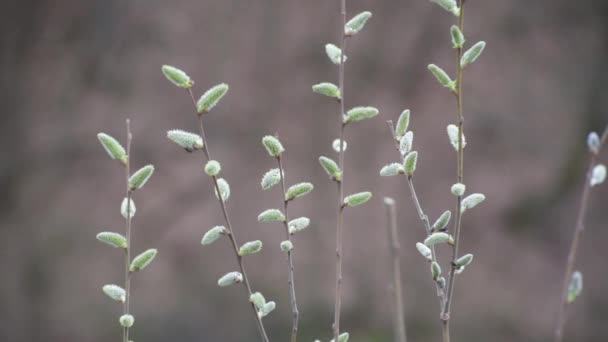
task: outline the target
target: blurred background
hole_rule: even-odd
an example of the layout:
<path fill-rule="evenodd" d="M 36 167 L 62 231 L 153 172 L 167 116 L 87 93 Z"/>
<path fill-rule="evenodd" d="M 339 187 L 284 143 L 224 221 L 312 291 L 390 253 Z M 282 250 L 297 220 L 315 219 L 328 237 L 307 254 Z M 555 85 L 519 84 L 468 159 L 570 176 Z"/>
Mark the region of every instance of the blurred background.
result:
<path fill-rule="evenodd" d="M 100 130 L 125 141 L 125 118 L 131 118 L 134 137 L 132 159 L 134 167 L 153 162 L 157 172 L 136 198 L 133 240 L 135 252 L 157 247 L 160 255 L 147 270 L 133 277 L 132 310 L 137 319 L 131 337 L 136 341 L 255 341 L 259 337 L 242 287 L 218 288 L 217 277 L 236 268 L 233 253 L 225 241 L 203 248 L 199 242 L 206 229 L 224 222 L 207 177 L 202 174 L 202 156 L 186 153 L 165 139 L 167 129 L 198 129 L 189 96 L 168 82 L 159 71 L 162 64 L 178 65 L 194 79 L 196 95 L 221 81 L 230 84 L 229 94 L 206 120 L 209 145 L 233 191 L 227 206 L 240 242 L 259 238 L 266 244 L 262 253 L 245 258 L 253 287 L 278 303 L 277 310 L 264 319 L 272 341 L 286 341 L 290 325 L 285 256 L 278 248 L 284 232 L 280 224 L 259 224 L 255 218 L 263 209 L 279 206 L 280 190 L 261 192 L 260 177 L 276 164 L 261 147 L 262 135 L 278 133 L 284 145 L 288 184 L 307 180 L 317 185 L 313 193 L 293 203 L 291 216 L 310 216 L 313 225 L 295 237 L 296 282 L 301 314 L 300 341 L 330 340 L 333 310 L 335 189 L 317 162 L 318 155 L 334 155 L 330 145 L 337 136 L 337 103 L 311 92 L 311 85 L 323 81 L 337 82 L 337 68 L 328 61 L 323 46 L 339 39 L 340 27 L 339 1 L 49 0 L 7 0 L 0 5 L 0 97 L 2 105 L 0 183 L 3 195 L 0 201 L 0 341 L 117 341 L 121 332 L 117 320 L 122 308 L 100 292 L 104 283 L 122 283 L 122 254 L 95 241 L 99 230 L 124 230 L 118 207 L 124 195 L 123 169 L 106 155 L 95 136 Z M 465 34 L 470 44 L 483 39 L 489 44 L 481 58 L 465 72 L 464 95 L 466 135 L 465 181 L 470 192 L 485 192 L 488 201 L 465 216 L 461 251 L 475 253 L 475 261 L 457 281 L 452 323 L 454 341 L 551 341 L 568 247 L 571 240 L 586 163 L 585 135 L 591 130 L 601 131 L 608 121 L 608 3 L 604 1 L 467 1 Z M 444 130 L 455 118 L 453 97 L 438 85 L 425 67 L 431 61 L 454 73 L 454 56 L 448 30 L 455 19 L 427 0 L 389 1 L 348 0 L 349 17 L 365 9 L 375 13 L 365 30 L 349 42 L 345 93 L 347 107 L 366 104 L 380 108 L 380 117 L 347 127 L 345 193 L 372 190 L 375 198 L 363 207 L 346 211 L 343 329 L 351 332 L 352 341 L 392 341 L 389 253 L 383 197 L 390 196 L 397 200 L 407 329 L 411 341 L 437 341 L 440 333 L 436 298 L 428 268 L 413 246 L 425 237 L 402 177 L 379 179 L 378 170 L 398 158 L 385 122 L 410 107 L 419 159 L 415 182 L 421 201 L 432 220 L 455 203 L 448 189 L 455 180 L 455 155 Z M 595 188 L 577 266 L 585 274 L 585 291 L 570 309 L 566 341 L 607 341 L 608 306 L 606 260 L 608 186 Z"/>

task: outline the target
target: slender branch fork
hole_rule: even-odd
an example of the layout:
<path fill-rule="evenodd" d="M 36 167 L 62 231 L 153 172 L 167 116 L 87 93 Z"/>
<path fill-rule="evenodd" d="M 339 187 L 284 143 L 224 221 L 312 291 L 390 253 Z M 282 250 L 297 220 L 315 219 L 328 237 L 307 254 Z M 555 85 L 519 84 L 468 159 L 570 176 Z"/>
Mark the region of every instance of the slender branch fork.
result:
<path fill-rule="evenodd" d="M 131 278 L 130 263 L 131 255 L 130 257 L 131 247 L 131 226 L 132 222 L 131 207 L 132 190 L 129 183 L 130 173 L 131 148 L 132 136 L 130 125 L 130 120 L 126 118 L 126 131 L 127 135 L 126 142 L 126 147 L 127 155 L 125 167 L 126 177 L 126 192 L 127 206 L 125 224 L 127 247 L 125 250 L 125 263 L 124 276 L 125 284 L 124 288 L 125 292 L 125 300 L 123 304 L 123 314 L 125 315 L 129 314 L 130 308 L 130 286 Z M 129 327 L 123 327 L 123 342 L 129 342 Z"/>
<path fill-rule="evenodd" d="M 216 176 L 211 176 L 215 190 L 218 195 L 218 200 L 227 228 L 227 235 L 229 239 L 237 260 L 239 268 L 243 277 L 243 282 L 248 292 L 248 295 L 251 296 L 253 292 L 247 275 L 242 256 L 239 253 L 239 249 L 236 237 L 230 221 L 229 215 L 220 191 Z M 200 113 L 196 112 L 199 122 L 201 136 L 203 140 L 203 151 L 206 161 L 212 160 L 211 158 L 205 133 L 203 122 L 204 113 Z M 254 304 L 250 303 L 255 317 L 258 330 L 264 342 L 269 342 L 269 340 L 262 321 L 258 314 Z M 196 101 L 190 87 L 187 90 L 196 110 Z"/>
<path fill-rule="evenodd" d="M 568 291 L 569 285 L 575 265 L 578 247 L 580 241 L 585 229 L 585 218 L 588 208 L 591 189 L 591 180 L 593 169 L 597 163 L 598 155 L 590 151 L 590 158 L 584 184 L 583 191 L 581 196 L 579 210 L 577 216 L 575 230 L 568 256 L 561 295 L 561 301 L 558 316 L 557 325 L 555 329 L 555 342 L 561 342 L 563 338 L 563 332 L 566 321 L 566 317 L 568 306 Z M 608 125 L 602 135 L 600 142 L 600 149 L 608 138 Z"/>
<path fill-rule="evenodd" d="M 340 126 L 339 167 L 342 173 L 342 177 L 336 180 L 338 188 L 337 224 L 336 231 L 336 279 L 335 292 L 334 315 L 333 331 L 334 337 L 334 341 L 338 342 L 338 337 L 340 334 L 340 324 L 342 285 L 342 260 L 343 238 L 343 197 L 344 193 L 343 189 L 344 177 L 344 131 L 345 125 L 343 119 L 345 110 L 344 105 L 345 99 L 344 80 L 345 64 L 344 57 L 345 53 L 347 36 L 345 33 L 346 19 L 346 0 L 341 0 L 341 16 L 342 20 L 341 31 L 341 50 L 339 70 L 339 87 L 341 96 L 339 101 L 340 105 L 339 121 Z"/>
<path fill-rule="evenodd" d="M 289 277 L 288 281 L 290 301 L 292 313 L 292 323 L 291 342 L 296 342 L 298 333 L 299 313 L 296 299 L 293 260 L 293 250 L 287 251 L 288 267 L 288 271 Z M 276 159 L 277 159 L 280 177 L 282 193 L 282 201 L 284 205 L 284 212 L 285 220 L 283 221 L 287 240 L 291 242 L 291 235 L 289 231 L 289 221 L 288 208 L 289 200 L 285 197 L 286 191 L 284 171 L 280 154 Z"/>
<path fill-rule="evenodd" d="M 400 263 L 400 246 L 397 228 L 397 221 L 395 203 L 393 199 L 387 197 L 385 200 L 387 219 L 387 225 L 388 235 L 391 253 L 391 258 L 393 269 L 393 295 L 395 315 L 394 316 L 394 337 L 397 342 L 407 342 L 403 305 L 402 290 L 401 268 Z"/>

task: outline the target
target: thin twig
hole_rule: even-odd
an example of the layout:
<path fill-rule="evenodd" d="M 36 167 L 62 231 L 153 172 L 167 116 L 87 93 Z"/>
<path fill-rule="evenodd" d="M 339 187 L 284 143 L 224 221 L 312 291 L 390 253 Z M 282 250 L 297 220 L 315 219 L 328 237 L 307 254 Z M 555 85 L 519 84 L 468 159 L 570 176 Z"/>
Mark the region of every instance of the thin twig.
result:
<path fill-rule="evenodd" d="M 288 271 L 289 277 L 288 281 L 290 300 L 292 315 L 292 323 L 291 342 L 296 342 L 298 333 L 299 313 L 296 299 L 294 273 L 293 250 L 287 251 L 288 267 Z M 289 201 L 286 197 L 286 191 L 284 171 L 280 154 L 276 159 L 278 164 L 282 191 L 282 197 L 281 199 L 284 205 L 284 212 L 285 220 L 283 221 L 287 240 L 291 242 L 291 235 L 289 231 L 289 220 L 288 207 Z"/>
<path fill-rule="evenodd" d="M 333 328 L 334 334 L 334 341 L 337 342 L 340 334 L 340 326 L 342 279 L 342 259 L 343 237 L 343 193 L 344 171 L 344 131 L 345 125 L 343 119 L 345 110 L 344 107 L 345 100 L 344 79 L 345 68 L 344 61 L 347 37 L 345 33 L 346 19 L 346 0 L 341 0 L 341 15 L 342 19 L 341 34 L 341 50 L 339 72 L 340 106 L 340 112 L 338 117 L 340 126 L 339 167 L 342 173 L 342 177 L 337 181 L 338 191 L 337 223 L 336 232 L 336 278 Z"/>
<path fill-rule="evenodd" d="M 130 120 L 126 118 L 126 130 L 127 134 L 126 143 L 126 150 L 127 156 L 125 165 L 126 181 L 126 193 L 127 207 L 125 221 L 127 247 L 125 249 L 125 267 L 124 271 L 125 291 L 125 300 L 123 306 L 123 314 L 125 315 L 129 314 L 130 308 L 130 291 L 131 273 L 130 269 L 131 251 L 131 225 L 132 221 L 131 208 L 131 204 L 132 190 L 129 183 L 130 173 L 131 148 L 132 136 L 130 125 Z M 129 327 L 123 327 L 123 342 L 129 342 Z"/>
<path fill-rule="evenodd" d="M 450 342 L 450 325 L 449 327 L 451 305 L 452 303 L 456 271 L 455 261 L 457 260 L 458 256 L 462 215 L 461 205 L 462 201 L 462 196 L 457 196 L 457 201 L 455 210 L 456 216 L 455 220 L 454 241 L 452 252 L 452 259 L 447 287 L 448 287 L 443 309 L 440 316 L 442 323 L 442 328 L 443 342 Z M 456 49 L 457 76 L 455 92 L 456 100 L 458 135 L 457 166 L 457 183 L 463 183 L 464 179 L 464 161 L 463 136 L 464 122 L 462 98 L 462 83 L 463 69 L 461 62 L 463 52 L 462 46 Z M 460 12 L 458 26 L 461 32 L 464 32 L 464 8 L 465 0 L 459 0 L 459 4 Z"/>
<path fill-rule="evenodd" d="M 221 194 L 216 176 L 211 176 L 213 183 L 225 222 L 226 222 L 227 233 L 226 234 L 229 239 L 237 260 L 239 268 L 243 277 L 243 282 L 248 292 L 249 298 L 253 293 L 252 288 L 244 266 L 243 257 L 239 253 L 239 246 L 237 242 L 236 236 L 231 224 L 228 212 Z M 206 161 L 212 160 L 208 146 L 208 142 L 206 138 L 203 122 L 203 114 L 197 113 L 197 116 L 199 121 L 201 138 L 203 139 L 203 151 Z M 268 342 L 269 340 L 263 324 L 262 320 L 258 315 L 255 305 L 251 302 L 251 307 L 253 311 L 258 329 L 263 341 Z M 191 88 L 188 88 L 188 92 L 193 102 L 193 103 L 196 110 L 196 101 L 192 92 Z"/>
<path fill-rule="evenodd" d="M 398 236 L 395 203 L 393 199 L 387 197 L 384 202 L 386 206 L 388 238 L 391 252 L 391 257 L 393 269 L 393 295 L 394 309 L 395 313 L 393 322 L 394 326 L 394 340 L 400 342 L 407 342 L 405 321 L 404 317 L 402 291 L 402 285 L 400 259 L 400 245 Z"/>
<path fill-rule="evenodd" d="M 561 302 L 558 315 L 557 325 L 555 331 L 555 342 L 561 342 L 563 338 L 563 332 L 566 321 L 566 316 L 568 305 L 568 290 L 576 260 L 578 246 L 585 229 L 585 219 L 589 204 L 589 200 L 591 189 L 591 179 L 594 168 L 597 162 L 598 155 L 590 151 L 590 158 L 586 175 L 578 213 L 576 221 L 576 226 L 568 256 L 561 295 Z M 600 149 L 608 137 L 608 127 L 606 127 L 600 141 Z"/>

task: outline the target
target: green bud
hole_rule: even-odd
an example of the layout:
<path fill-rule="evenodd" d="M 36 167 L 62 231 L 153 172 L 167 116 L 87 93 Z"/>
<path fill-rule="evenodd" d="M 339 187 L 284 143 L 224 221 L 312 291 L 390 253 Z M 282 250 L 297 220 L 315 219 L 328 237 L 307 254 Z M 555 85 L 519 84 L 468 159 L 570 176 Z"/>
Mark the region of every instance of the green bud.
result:
<path fill-rule="evenodd" d="M 187 74 L 183 71 L 179 69 L 172 66 L 167 65 L 163 65 L 161 69 L 165 77 L 174 84 L 179 87 L 187 89 L 191 87 L 194 83 Z"/>
<path fill-rule="evenodd" d="M 428 68 L 433 74 L 440 84 L 448 88 L 453 91 L 455 90 L 455 83 L 443 69 L 434 64 L 429 64 Z"/>
<path fill-rule="evenodd" d="M 412 131 L 409 131 L 404 134 L 405 135 L 401 138 L 399 146 L 400 153 L 404 156 L 408 154 L 411 150 L 413 143 L 413 138 L 414 136 Z"/>
<path fill-rule="evenodd" d="M 263 295 L 259 292 L 254 292 L 256 293 L 251 294 L 249 301 L 254 304 L 258 310 L 263 307 L 266 303 L 266 300 Z"/>
<path fill-rule="evenodd" d="M 466 188 L 465 184 L 459 183 L 455 183 L 457 184 L 453 184 L 451 188 L 451 191 L 454 196 L 460 196 L 464 195 Z"/>
<path fill-rule="evenodd" d="M 134 318 L 132 315 L 128 314 L 123 314 L 119 319 L 120 325 L 127 328 L 132 327 L 134 323 Z"/>
<path fill-rule="evenodd" d="M 459 147 L 458 134 L 458 127 L 455 125 L 451 124 L 447 126 L 447 132 L 449 140 L 451 144 L 457 152 Z M 462 148 L 464 149 L 466 145 L 466 140 L 463 132 L 462 139 Z"/>
<path fill-rule="evenodd" d="M 342 54 L 342 52 L 340 48 L 333 44 L 326 44 L 325 46 L 325 50 L 327 55 L 331 62 L 337 65 L 339 65 Z M 345 54 L 342 58 L 344 62 L 347 60 L 347 56 Z"/>
<path fill-rule="evenodd" d="M 265 136 L 262 140 L 263 144 L 270 156 L 275 157 L 280 157 L 284 149 L 281 143 L 276 137 L 272 136 Z"/>
<path fill-rule="evenodd" d="M 455 266 L 460 267 L 465 267 L 469 265 L 473 260 L 473 254 L 466 254 L 458 259 L 454 262 Z"/>
<path fill-rule="evenodd" d="M 349 334 L 348 332 L 344 332 L 338 336 L 338 342 L 347 342 L 349 338 Z M 333 339 L 329 342 L 334 342 L 334 339 Z"/>
<path fill-rule="evenodd" d="M 339 167 L 336 162 L 331 159 L 324 156 L 319 157 L 319 161 L 322 166 L 326 172 L 333 180 L 340 181 L 341 179 L 342 173 Z"/>
<path fill-rule="evenodd" d="M 293 244 L 291 241 L 287 240 L 280 242 L 280 247 L 282 251 L 287 252 L 291 251 L 293 248 Z"/>
<path fill-rule="evenodd" d="M 149 249 L 135 257 L 131 263 L 130 267 L 130 271 L 132 272 L 142 270 L 146 267 L 153 261 L 157 254 L 157 249 Z"/>
<path fill-rule="evenodd" d="M 592 175 L 590 180 L 590 184 L 591 186 L 595 186 L 603 183 L 606 177 L 607 171 L 605 165 L 601 164 L 595 165 L 592 171 Z"/>
<path fill-rule="evenodd" d="M 217 181 L 217 188 L 219 188 L 219 195 L 217 189 L 216 189 L 215 193 L 217 198 L 223 200 L 221 201 L 226 202 L 229 198 L 231 193 L 229 184 L 226 180 L 222 178 L 218 178 Z"/>
<path fill-rule="evenodd" d="M 454 48 L 462 48 L 465 41 L 465 38 L 462 32 L 459 28 L 458 26 L 454 25 L 451 27 L 451 31 L 452 43 Z"/>
<path fill-rule="evenodd" d="M 209 160 L 206 164 L 204 168 L 205 173 L 209 176 L 213 176 L 212 177 L 216 176 L 220 173 L 221 169 L 221 165 L 218 161 L 214 160 Z"/>
<path fill-rule="evenodd" d="M 414 173 L 416 169 L 417 161 L 417 155 L 418 155 L 417 151 L 411 151 L 405 156 L 404 165 L 406 175 L 409 177 L 413 176 Z"/>
<path fill-rule="evenodd" d="M 294 199 L 305 195 L 311 192 L 314 188 L 313 183 L 304 182 L 303 183 L 299 183 L 292 186 L 288 188 L 287 193 L 286 191 L 285 199 L 289 201 Z"/>
<path fill-rule="evenodd" d="M 146 165 L 134 173 L 129 179 L 129 183 L 131 190 L 139 189 L 143 187 L 152 175 L 154 171 L 154 165 Z"/>
<path fill-rule="evenodd" d="M 340 153 L 340 139 L 335 139 L 332 144 L 332 148 L 333 148 L 335 152 Z M 342 152 L 346 151 L 347 147 L 348 146 L 346 141 L 342 140 Z"/>
<path fill-rule="evenodd" d="M 263 177 L 262 176 L 261 186 L 263 190 L 267 190 L 274 186 L 275 185 L 280 183 L 281 179 L 280 170 L 277 168 L 273 169 L 272 169 L 265 173 Z"/>
<path fill-rule="evenodd" d="M 405 170 L 402 164 L 398 163 L 390 163 L 392 164 L 385 165 L 380 171 L 380 176 L 394 176 L 396 175 L 405 173 Z"/>
<path fill-rule="evenodd" d="M 122 215 L 125 219 L 129 217 L 133 218 L 136 212 L 136 209 L 134 201 L 131 198 L 129 202 L 127 201 L 129 200 L 125 197 L 122 202 L 121 205 L 121 213 Z M 130 203 L 130 205 L 126 204 Z"/>
<path fill-rule="evenodd" d="M 276 209 L 268 209 L 259 214 L 258 219 L 259 222 L 284 221 L 285 221 L 285 217 L 283 213 L 280 210 Z"/>
<path fill-rule="evenodd" d="M 452 13 L 455 16 L 460 16 L 460 10 L 457 5 L 456 0 L 431 0 L 431 2 L 434 2 L 447 11 Z"/>
<path fill-rule="evenodd" d="M 448 234 L 443 232 L 435 232 L 430 235 L 424 240 L 424 244 L 429 247 L 434 246 L 432 245 L 444 243 L 453 244 L 454 241 L 451 235 Z"/>
<path fill-rule="evenodd" d="M 592 153 L 597 155 L 599 152 L 601 146 L 601 142 L 600 138 L 596 132 L 590 132 L 587 139 L 587 144 L 589 149 Z"/>
<path fill-rule="evenodd" d="M 365 203 L 370 200 L 372 196 L 372 192 L 360 192 L 348 196 L 344 198 L 344 204 L 350 207 L 354 207 Z"/>
<path fill-rule="evenodd" d="M 276 308 L 276 304 L 274 301 L 270 301 L 266 303 L 258 310 L 258 317 L 260 318 L 264 317 L 274 310 Z"/>
<path fill-rule="evenodd" d="M 201 241 L 202 246 L 203 245 L 209 245 L 218 240 L 221 235 L 226 233 L 227 231 L 225 227 L 223 226 L 215 226 L 205 233 Z"/>
<path fill-rule="evenodd" d="M 102 289 L 105 294 L 112 299 L 119 302 L 123 302 L 124 303 L 126 299 L 126 294 L 125 290 L 121 287 L 116 285 L 110 284 L 106 285 L 104 285 Z"/>
<path fill-rule="evenodd" d="M 206 91 L 199 99 L 196 105 L 198 113 L 204 113 L 208 112 L 219 103 L 220 100 L 222 99 L 229 89 L 228 85 L 224 83 L 215 86 Z"/>
<path fill-rule="evenodd" d="M 431 270 L 432 276 L 434 280 L 438 280 L 441 275 L 441 268 L 439 264 L 437 262 L 433 261 L 431 264 Z"/>
<path fill-rule="evenodd" d="M 239 272 L 230 272 L 222 276 L 218 281 L 218 285 L 221 287 L 232 285 L 236 283 L 240 283 L 243 281 L 243 277 L 241 273 Z"/>
<path fill-rule="evenodd" d="M 372 17 L 372 12 L 366 11 L 358 14 L 348 21 L 345 26 L 345 35 L 350 36 L 357 34 L 365 25 L 368 19 Z"/>
<path fill-rule="evenodd" d="M 449 222 L 451 217 L 451 212 L 447 209 L 436 221 L 433 225 L 432 228 L 433 231 L 441 231 L 445 229 Z"/>
<path fill-rule="evenodd" d="M 102 232 L 96 235 L 96 237 L 99 241 L 109 245 L 116 248 L 126 248 L 128 247 L 127 240 L 123 235 L 117 233 L 111 232 Z"/>
<path fill-rule="evenodd" d="M 572 273 L 572 274 L 568 289 L 567 299 L 568 303 L 572 303 L 581 293 L 583 289 L 583 277 L 581 273 L 582 272 L 576 271 Z"/>
<path fill-rule="evenodd" d="M 335 84 L 327 82 L 321 82 L 323 83 L 316 84 L 312 86 L 312 88 L 313 92 L 319 94 L 330 97 L 340 99 L 341 97 L 340 90 Z"/>
<path fill-rule="evenodd" d="M 300 217 L 289 221 L 288 226 L 289 233 L 293 235 L 293 234 L 302 230 L 303 230 L 308 227 L 310 223 L 310 219 L 306 217 Z"/>
<path fill-rule="evenodd" d="M 344 117 L 343 120 L 344 123 L 355 122 L 375 117 L 379 112 L 377 108 L 373 107 L 365 107 L 359 106 L 361 107 L 355 107 L 349 110 Z"/>
<path fill-rule="evenodd" d="M 418 242 L 416 243 L 416 247 L 419 253 L 428 260 L 431 261 L 432 259 L 432 252 L 430 248 L 426 245 L 422 243 Z"/>
<path fill-rule="evenodd" d="M 128 156 L 126 155 L 126 151 L 118 141 L 109 135 L 105 133 L 98 133 L 97 137 L 103 147 L 111 158 L 120 161 L 124 164 L 126 164 Z"/>
<path fill-rule="evenodd" d="M 261 241 L 259 240 L 254 240 L 256 241 L 251 241 L 247 242 L 240 247 L 239 251 L 239 255 L 242 256 L 253 254 L 257 253 L 261 251 L 263 245 Z"/>
<path fill-rule="evenodd" d="M 410 111 L 409 109 L 405 109 L 400 115 L 395 128 L 395 137 L 398 141 L 399 140 L 404 136 L 409 126 L 410 118 Z"/>
<path fill-rule="evenodd" d="M 203 149 L 204 143 L 202 139 L 199 135 L 181 130 L 175 129 L 167 132 L 167 138 L 183 148 L 187 151 L 190 152 Z"/>
<path fill-rule="evenodd" d="M 462 200 L 461 207 L 461 211 L 463 212 L 469 209 L 473 208 L 485 200 L 485 195 L 484 195 L 480 193 L 475 193 L 466 197 Z"/>
<path fill-rule="evenodd" d="M 474 62 L 480 56 L 484 49 L 486 45 L 485 41 L 480 41 L 474 45 L 463 54 L 460 63 L 462 68 Z"/>

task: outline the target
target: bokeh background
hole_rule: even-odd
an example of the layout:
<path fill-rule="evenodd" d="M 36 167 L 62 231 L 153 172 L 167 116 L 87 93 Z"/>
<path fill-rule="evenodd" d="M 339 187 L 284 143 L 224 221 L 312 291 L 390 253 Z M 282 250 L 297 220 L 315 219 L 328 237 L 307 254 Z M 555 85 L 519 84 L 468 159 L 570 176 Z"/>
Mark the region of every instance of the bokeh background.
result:
<path fill-rule="evenodd" d="M 206 120 L 210 147 L 233 191 L 228 205 L 239 240 L 263 239 L 265 251 L 245 259 L 254 288 L 279 303 L 276 311 L 265 319 L 272 340 L 285 341 L 290 331 L 285 258 L 278 246 L 284 234 L 280 224 L 259 224 L 255 218 L 263 209 L 279 206 L 280 191 L 261 192 L 259 177 L 275 164 L 260 145 L 262 135 L 278 133 L 286 148 L 287 181 L 312 181 L 317 188 L 292 206 L 291 215 L 312 217 L 312 227 L 295 237 L 296 277 L 301 314 L 301 341 L 330 340 L 333 305 L 335 190 L 317 162 L 318 155 L 333 155 L 330 144 L 337 135 L 337 104 L 310 91 L 312 83 L 337 80 L 337 68 L 327 60 L 322 46 L 339 38 L 339 1 L 49 0 L 7 0 L 0 5 L 0 97 L 2 105 L 0 183 L 0 341 L 118 341 L 120 307 L 101 293 L 102 284 L 122 282 L 122 254 L 95 241 L 97 231 L 124 229 L 118 208 L 123 195 L 123 169 L 107 157 L 94 135 L 101 130 L 124 140 L 126 117 L 131 118 L 134 136 L 132 160 L 135 166 L 154 163 L 157 171 L 146 187 L 136 194 L 137 212 L 134 222 L 134 251 L 157 246 L 160 256 L 146 271 L 134 276 L 132 306 L 137 321 L 132 333 L 134 341 L 254 341 L 259 338 L 241 287 L 217 288 L 217 277 L 237 267 L 226 242 L 202 248 L 199 241 L 206 229 L 223 221 L 208 180 L 202 173 L 201 156 L 184 153 L 165 138 L 167 129 L 197 130 L 188 95 L 166 81 L 160 71 L 161 64 L 173 64 L 187 71 L 196 81 L 196 94 L 219 82 L 230 83 L 230 93 Z M 468 190 L 487 194 L 487 203 L 465 215 L 461 249 L 477 256 L 456 285 L 452 324 L 454 341 L 549 341 L 552 335 L 565 263 L 586 164 L 585 136 L 589 130 L 601 130 L 608 121 L 608 4 L 604 1 L 468 1 L 465 33 L 469 43 L 487 40 L 486 53 L 465 73 L 464 96 L 467 140 L 465 178 Z M 383 196 L 397 199 L 407 327 L 410 341 L 434 341 L 439 339 L 437 304 L 427 265 L 413 247 L 424 236 L 403 179 L 378 177 L 379 167 L 398 158 L 385 121 L 411 107 L 416 149 L 420 152 L 416 182 L 421 201 L 432 220 L 455 203 L 448 190 L 455 178 L 455 156 L 444 129 L 455 120 L 453 97 L 435 83 L 425 66 L 432 61 L 454 72 L 449 30 L 454 18 L 425 0 L 391 1 L 348 0 L 349 16 L 367 9 L 375 14 L 363 32 L 349 42 L 346 75 L 346 106 L 371 105 L 380 108 L 380 117 L 347 128 L 346 193 L 369 190 L 376 194 L 369 204 L 346 213 L 343 329 L 350 331 L 353 342 L 392 340 L 389 255 Z M 608 232 L 607 186 L 595 189 L 577 267 L 585 274 L 585 294 L 571 307 L 566 341 L 606 341 Z"/>

